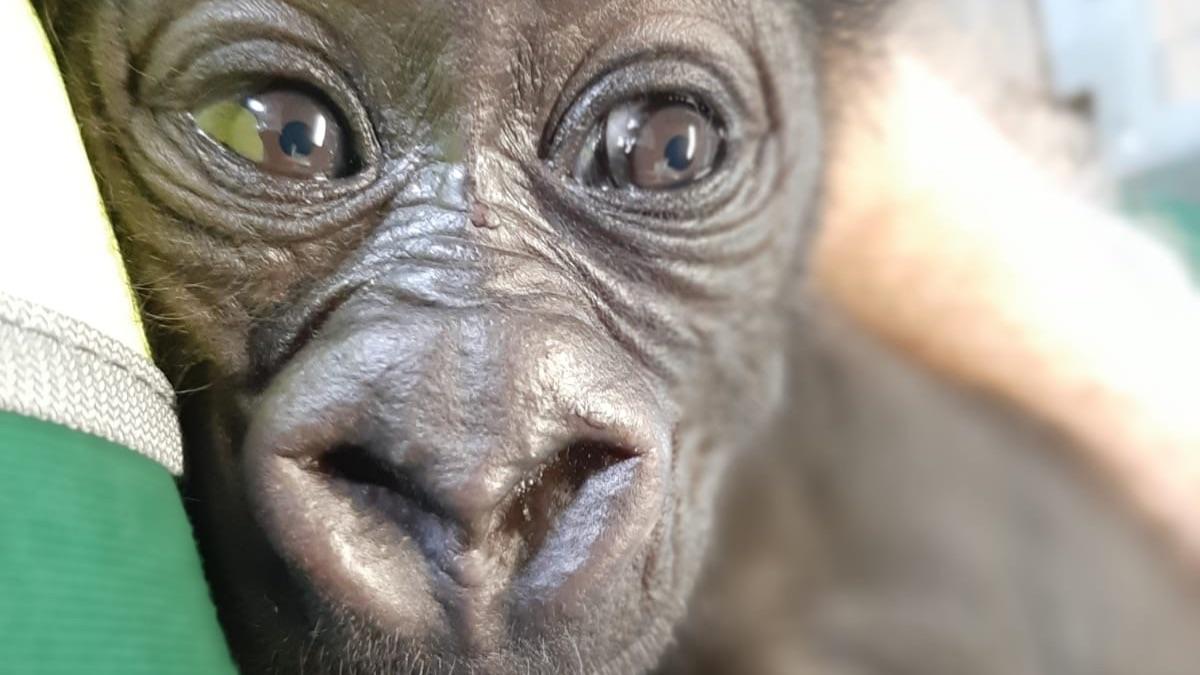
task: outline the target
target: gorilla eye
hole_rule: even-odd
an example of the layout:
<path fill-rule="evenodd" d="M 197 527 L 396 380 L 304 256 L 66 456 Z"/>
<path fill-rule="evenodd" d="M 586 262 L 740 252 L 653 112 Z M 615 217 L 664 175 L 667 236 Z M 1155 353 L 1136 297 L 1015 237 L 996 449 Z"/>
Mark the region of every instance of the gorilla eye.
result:
<path fill-rule="evenodd" d="M 671 190 L 685 187 L 700 180 L 712 172 L 719 161 L 725 140 L 724 126 L 703 105 L 691 98 L 675 96 L 653 96 L 624 102 L 611 109 L 597 125 L 576 163 L 575 178 L 591 187 L 614 188 L 634 187 L 646 190 Z"/>
<path fill-rule="evenodd" d="M 196 127 L 205 135 L 269 173 L 296 178 L 330 178 L 344 176 L 350 170 L 349 143 L 338 116 L 318 97 L 295 89 L 274 89 L 258 93 L 227 98 L 205 105 L 193 114 Z"/>

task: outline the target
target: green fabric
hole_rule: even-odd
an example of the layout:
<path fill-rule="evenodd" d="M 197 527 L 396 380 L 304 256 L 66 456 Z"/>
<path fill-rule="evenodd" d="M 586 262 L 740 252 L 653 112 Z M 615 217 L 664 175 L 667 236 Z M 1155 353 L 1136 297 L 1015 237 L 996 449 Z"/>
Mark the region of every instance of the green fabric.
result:
<path fill-rule="evenodd" d="M 0 411 L 0 673 L 138 674 L 201 673 L 234 673 L 208 592 L 189 525 L 170 474 L 161 466 L 121 446 L 49 423 Z"/>
<path fill-rule="evenodd" d="M 1200 276 L 1200 195 L 1195 201 L 1164 199 L 1155 204 L 1153 213 L 1168 220 L 1174 228 L 1169 235 L 1173 241 L 1187 256 L 1193 270 Z"/>
<path fill-rule="evenodd" d="M 1196 279 L 1200 282 L 1200 152 L 1130 178 L 1123 183 L 1121 193 L 1124 209 L 1136 219 L 1145 222 L 1150 231 L 1162 237 L 1187 256 Z"/>

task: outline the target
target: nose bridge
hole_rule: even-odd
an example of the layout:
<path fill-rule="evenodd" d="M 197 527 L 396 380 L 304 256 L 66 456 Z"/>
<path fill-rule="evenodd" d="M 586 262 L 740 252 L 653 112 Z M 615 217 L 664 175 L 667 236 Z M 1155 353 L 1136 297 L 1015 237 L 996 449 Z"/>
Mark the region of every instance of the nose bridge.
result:
<path fill-rule="evenodd" d="M 384 358 L 396 364 L 371 389 L 369 444 L 385 463 L 402 468 L 446 514 L 462 524 L 475 524 L 501 504 L 523 480 L 577 439 L 603 436 L 608 428 L 654 409 L 656 399 L 638 379 L 640 370 L 606 332 L 597 328 L 585 298 L 560 265 L 521 239 L 533 235 L 507 218 L 500 228 L 474 223 L 469 173 L 461 164 L 434 163 L 423 169 L 397 198 L 351 273 L 364 282 L 347 309 L 396 350 Z"/>
<path fill-rule="evenodd" d="M 398 199 L 372 240 L 357 276 L 368 281 L 363 292 L 371 314 L 381 319 L 378 330 L 407 335 L 405 354 L 396 355 L 415 380 L 395 386 L 381 383 L 388 391 L 382 398 L 395 399 L 380 416 L 403 420 L 411 433 L 421 431 L 418 445 L 427 448 L 423 461 L 435 475 L 467 480 L 468 470 L 476 467 L 498 476 L 503 465 L 534 462 L 546 443 L 557 441 L 551 421 L 562 415 L 562 401 L 550 395 L 553 386 L 540 371 L 552 350 L 593 345 L 598 336 L 588 335 L 586 306 L 575 287 L 556 264 L 521 245 L 520 223 L 512 223 L 505 233 L 473 223 L 467 170 L 460 164 L 441 164 L 430 168 Z M 574 345 L 545 339 L 569 326 L 577 338 Z"/>
<path fill-rule="evenodd" d="M 545 409 L 554 403 L 529 393 L 526 381 L 536 356 L 513 340 L 528 319 L 510 317 L 494 310 L 484 309 L 462 312 L 447 321 L 448 325 L 424 369 L 430 393 L 423 403 L 436 410 L 429 411 L 444 422 L 436 443 L 441 447 L 430 459 L 431 468 L 440 480 L 459 483 L 460 467 L 467 482 L 480 482 L 479 475 L 505 473 L 504 469 L 536 455 L 540 449 L 533 421 L 550 413 Z M 486 494 L 502 476 L 494 476 L 479 486 Z"/>
<path fill-rule="evenodd" d="M 496 506 L 521 479 L 571 439 L 572 406 L 545 378 L 546 342 L 540 339 L 548 319 L 528 314 L 511 315 L 490 307 L 446 312 L 435 319 L 439 328 L 421 338 L 428 341 L 413 367 L 414 377 L 379 384 L 391 390 L 381 398 L 378 415 L 383 437 L 403 440 L 390 449 L 395 461 L 411 467 L 435 498 L 464 521 Z"/>
<path fill-rule="evenodd" d="M 626 361 L 629 357 L 601 333 L 580 322 L 553 315 L 488 306 L 459 309 L 431 308 L 393 310 L 406 315 L 402 322 L 379 329 L 411 336 L 397 343 L 404 352 L 393 356 L 402 363 L 374 385 L 369 443 L 382 460 L 412 477 L 426 497 L 471 537 L 482 535 L 523 485 L 579 444 L 598 443 L 629 453 L 658 451 L 669 443 L 663 422 L 664 412 L 654 389 Z"/>
<path fill-rule="evenodd" d="M 546 235 L 536 222 L 538 214 L 510 208 L 499 210 L 489 191 L 506 190 L 503 174 L 507 169 L 479 170 L 477 157 L 451 161 L 430 161 L 414 171 L 388 205 L 378 225 L 360 247 L 360 252 L 344 267 L 349 277 L 366 277 L 403 293 L 416 283 L 425 280 L 449 282 L 447 302 L 460 305 L 475 299 L 479 304 L 510 304 L 539 297 L 559 301 L 554 311 L 568 311 L 579 304 L 577 284 L 572 284 L 561 265 L 536 240 Z M 430 277 L 435 268 L 441 273 Z"/>

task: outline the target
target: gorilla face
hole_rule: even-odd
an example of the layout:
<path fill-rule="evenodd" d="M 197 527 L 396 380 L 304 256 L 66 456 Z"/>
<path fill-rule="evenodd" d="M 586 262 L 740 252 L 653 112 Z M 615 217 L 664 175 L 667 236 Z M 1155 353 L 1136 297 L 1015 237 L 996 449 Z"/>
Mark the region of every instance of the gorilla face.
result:
<path fill-rule="evenodd" d="M 812 12 L 799 3 L 744 0 L 474 1 L 408 0 L 104 0 L 47 7 L 85 132 L 153 328 L 161 362 L 182 387 L 191 504 L 224 622 L 239 660 L 249 670 L 429 668 L 644 670 L 657 660 L 695 582 L 723 461 L 751 441 L 779 396 L 782 329 L 821 156 Z"/>

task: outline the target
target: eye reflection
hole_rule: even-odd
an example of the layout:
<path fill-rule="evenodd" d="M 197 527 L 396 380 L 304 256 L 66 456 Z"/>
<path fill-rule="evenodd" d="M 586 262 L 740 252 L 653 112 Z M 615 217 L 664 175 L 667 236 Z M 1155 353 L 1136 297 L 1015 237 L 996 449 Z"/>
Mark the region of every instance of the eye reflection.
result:
<path fill-rule="evenodd" d="M 712 172 L 718 162 L 725 138 L 724 128 L 694 100 L 681 97 L 650 97 L 625 102 L 613 108 L 593 131 L 589 142 L 576 162 L 575 178 L 588 185 L 603 188 L 635 187 L 646 190 L 670 190 L 685 187 L 700 180 Z"/>
<path fill-rule="evenodd" d="M 349 168 L 348 143 L 337 115 L 316 96 L 300 91 L 288 89 L 275 89 L 258 93 L 227 98 L 208 104 L 193 114 L 196 126 L 204 134 L 269 173 L 298 178 L 330 178 L 344 175 Z"/>

